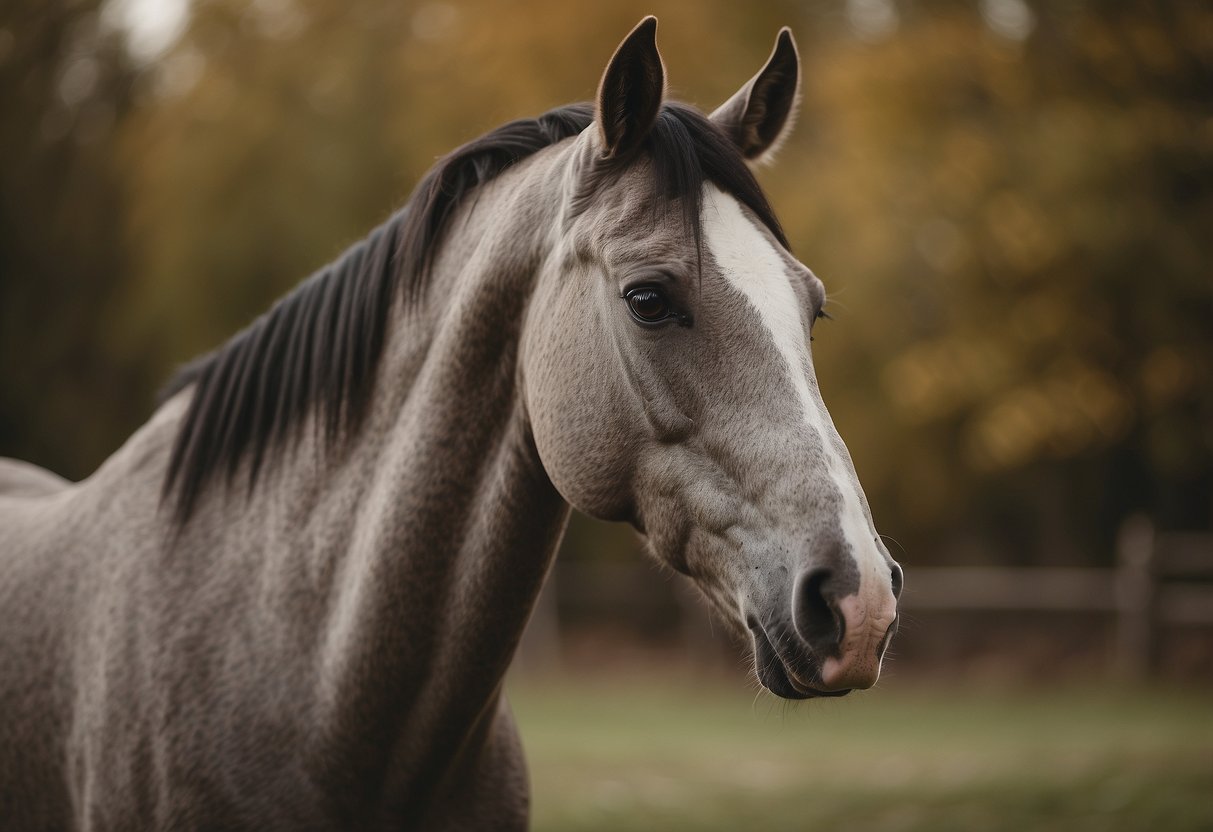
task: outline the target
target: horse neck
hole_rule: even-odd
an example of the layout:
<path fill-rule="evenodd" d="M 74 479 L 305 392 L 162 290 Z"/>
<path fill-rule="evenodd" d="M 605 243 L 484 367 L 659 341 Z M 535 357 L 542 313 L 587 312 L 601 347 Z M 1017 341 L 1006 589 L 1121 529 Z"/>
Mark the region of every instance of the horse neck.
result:
<path fill-rule="evenodd" d="M 397 303 L 370 408 L 362 427 L 335 453 L 324 454 L 306 438 L 288 459 L 279 460 L 258 490 L 262 504 L 243 515 L 264 528 L 265 583 L 300 627 L 320 627 L 312 658 L 322 671 L 318 707 L 339 756 L 371 769 L 385 765 L 412 792 L 424 795 L 428 779 L 447 767 L 433 755 L 454 754 L 494 700 L 553 556 L 569 512 L 539 462 L 519 385 L 518 352 L 526 309 L 556 216 L 558 177 L 549 175 L 561 156 L 555 148 L 515 167 L 484 187 L 453 220 L 421 303 L 410 310 Z M 384 737 L 408 737 L 403 746 L 383 747 Z M 309 600 L 306 611 L 290 598 L 293 590 Z"/>
<path fill-rule="evenodd" d="M 329 488 L 328 522 L 346 528 L 330 556 L 340 560 L 332 596 L 335 603 L 323 654 L 326 678 L 340 680 L 331 695 L 356 703 L 360 713 L 378 697 L 395 713 L 409 713 L 414 737 L 430 726 L 453 722 L 440 714 L 415 711 L 451 710 L 461 698 L 476 711 L 497 690 L 558 545 L 569 510 L 540 465 L 519 385 L 518 356 L 526 309 L 547 244 L 545 229 L 553 226 L 551 180 L 544 172 L 559 162 L 557 152 L 518 166 L 481 190 L 471 207 L 453 218 L 420 308 L 399 314 L 392 324 L 382 365 L 377 369 L 376 397 L 359 440 L 334 474 L 349 489 Z M 452 687 L 475 695 L 452 698 Z M 441 693 L 427 702 L 427 689 Z"/>

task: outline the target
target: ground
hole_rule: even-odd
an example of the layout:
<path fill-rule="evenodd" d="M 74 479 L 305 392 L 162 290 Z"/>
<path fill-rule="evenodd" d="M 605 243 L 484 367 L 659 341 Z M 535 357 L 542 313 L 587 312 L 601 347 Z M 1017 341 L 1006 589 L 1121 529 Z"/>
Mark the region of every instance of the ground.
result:
<path fill-rule="evenodd" d="M 1213 694 L 1210 690 L 1127 687 L 1106 683 L 1030 689 L 1009 685 L 931 685 L 894 680 L 842 700 L 788 704 L 730 681 L 648 675 L 566 678 L 514 678 L 509 686 L 531 769 L 535 832 L 649 829 L 680 830 L 889 830 L 1016 830 L 1213 830 Z"/>

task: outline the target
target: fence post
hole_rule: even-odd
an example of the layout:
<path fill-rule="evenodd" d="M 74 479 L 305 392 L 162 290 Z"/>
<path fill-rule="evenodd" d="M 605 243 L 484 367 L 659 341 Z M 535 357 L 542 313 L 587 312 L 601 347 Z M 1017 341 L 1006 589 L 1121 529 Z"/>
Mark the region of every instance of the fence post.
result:
<path fill-rule="evenodd" d="M 1116 587 L 1117 595 L 1117 657 L 1119 670 L 1124 675 L 1134 679 L 1144 679 L 1153 670 L 1155 658 L 1154 608 L 1155 588 L 1153 564 L 1155 543 L 1153 524 L 1144 515 L 1133 515 L 1124 522 L 1118 535 L 1117 552 L 1118 563 Z"/>

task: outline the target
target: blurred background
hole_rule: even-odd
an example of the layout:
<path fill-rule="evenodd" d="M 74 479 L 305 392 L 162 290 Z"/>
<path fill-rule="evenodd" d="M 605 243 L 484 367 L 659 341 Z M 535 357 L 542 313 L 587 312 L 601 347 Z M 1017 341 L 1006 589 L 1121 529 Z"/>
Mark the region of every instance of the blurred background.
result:
<path fill-rule="evenodd" d="M 742 646 L 722 638 L 689 588 L 651 564 L 629 531 L 576 517 L 510 682 L 533 767 L 537 829 L 794 829 L 847 822 L 857 829 L 1213 828 L 1213 268 L 1213 7 L 1205 2 L 1110 3 L 1091 0 L 810 0 L 573 3 L 562 0 L 6 0 L 0 8 L 0 451 L 82 479 L 151 413 L 154 392 L 178 363 L 215 346 L 399 206 L 437 156 L 503 122 L 591 96 L 614 45 L 643 14 L 656 13 L 673 95 L 712 110 L 760 67 L 781 24 L 793 26 L 806 64 L 800 125 L 775 165 L 759 173 L 797 253 L 828 285 L 831 315 L 813 344 L 819 380 L 891 550 L 908 570 L 902 629 L 880 688 L 836 702 L 790 708 L 757 690 Z"/>

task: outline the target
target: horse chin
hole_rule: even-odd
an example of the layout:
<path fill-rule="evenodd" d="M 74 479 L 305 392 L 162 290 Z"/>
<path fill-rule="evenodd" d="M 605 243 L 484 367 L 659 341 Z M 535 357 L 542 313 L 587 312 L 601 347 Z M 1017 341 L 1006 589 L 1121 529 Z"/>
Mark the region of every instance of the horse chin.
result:
<path fill-rule="evenodd" d="M 840 697 L 850 693 L 851 689 L 827 691 L 816 688 L 796 676 L 788 667 L 775 650 L 765 633 L 759 627 L 755 632 L 755 650 L 754 655 L 756 671 L 760 683 L 772 693 L 782 698 L 790 700 L 801 700 L 826 697 Z"/>

